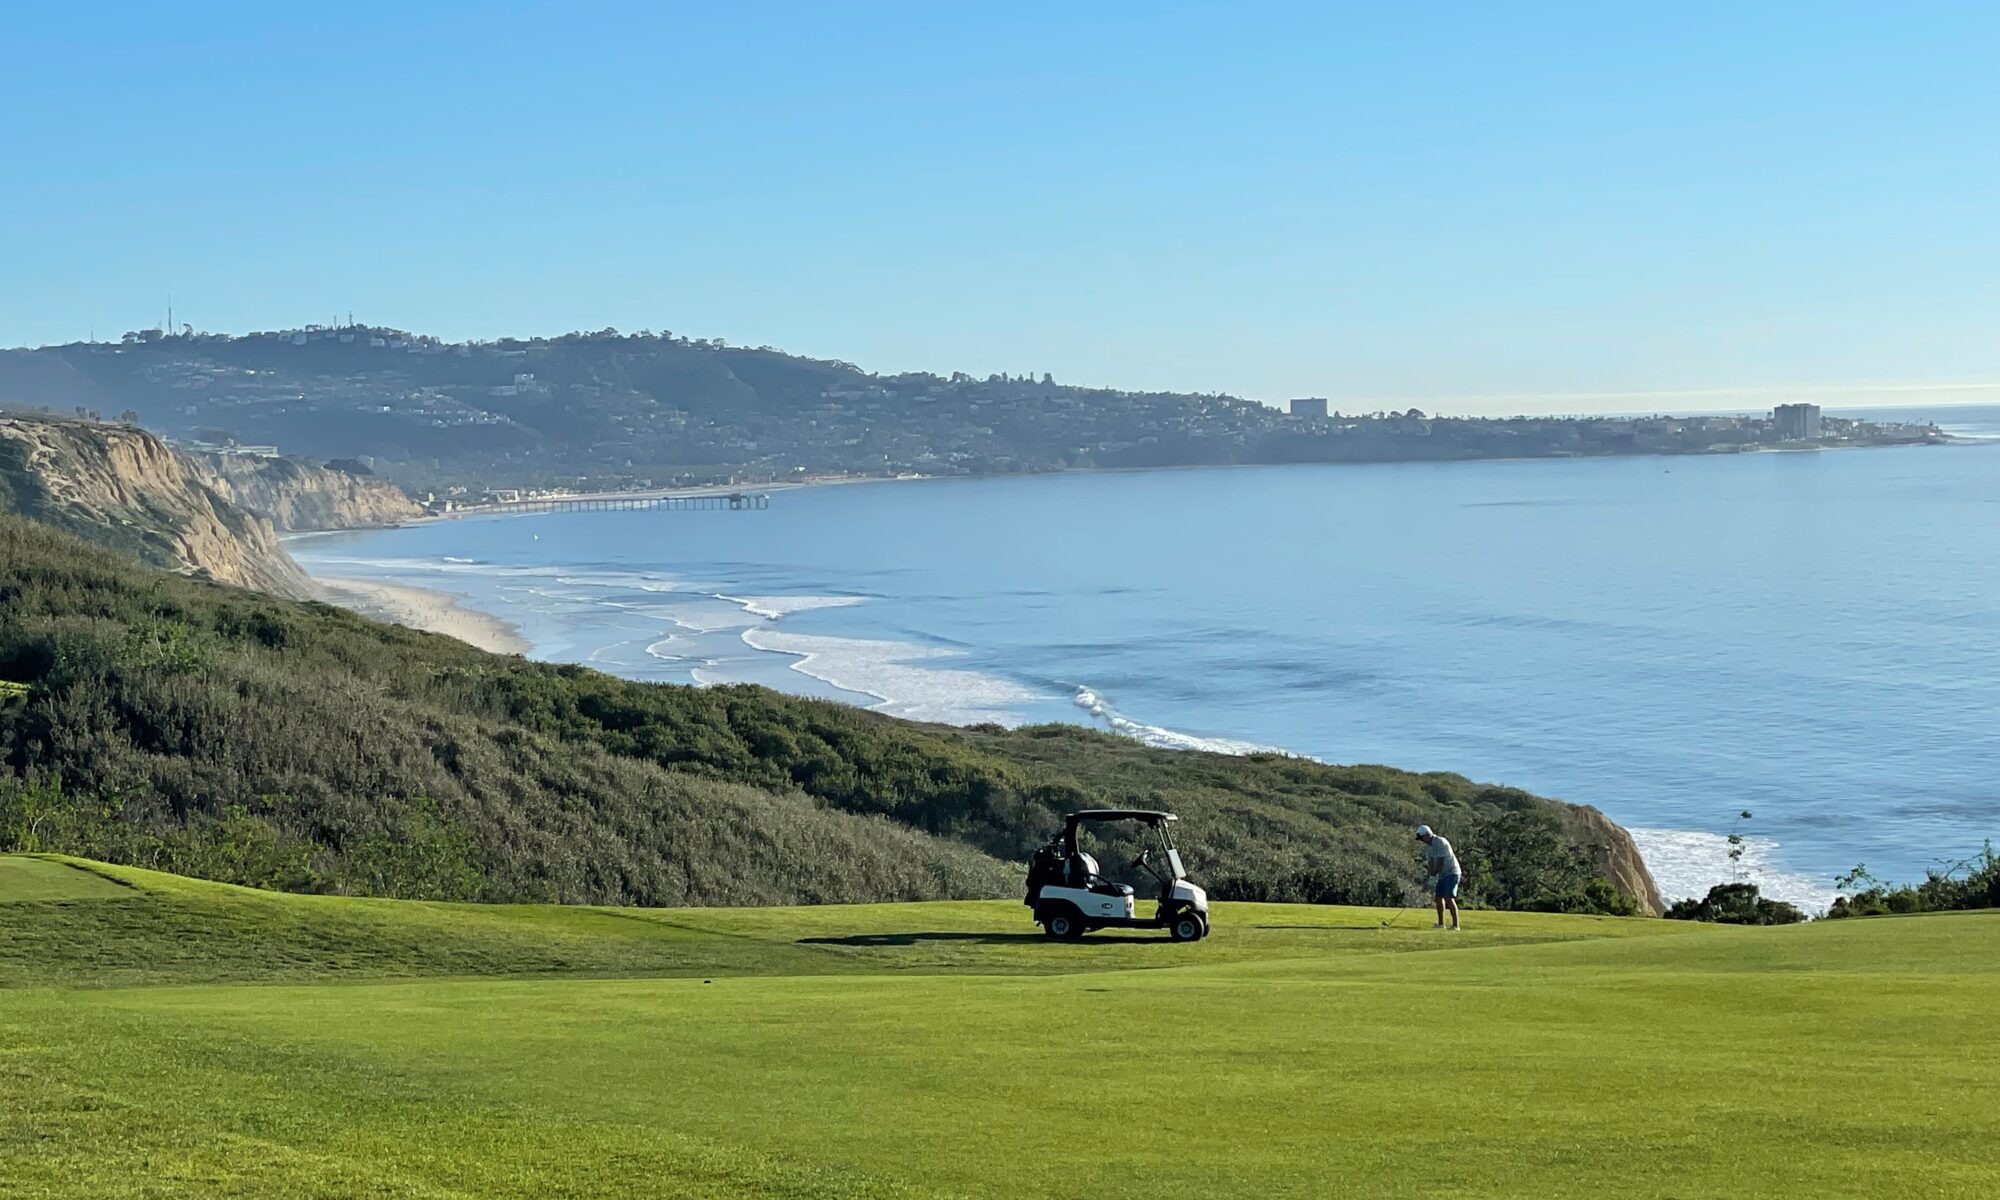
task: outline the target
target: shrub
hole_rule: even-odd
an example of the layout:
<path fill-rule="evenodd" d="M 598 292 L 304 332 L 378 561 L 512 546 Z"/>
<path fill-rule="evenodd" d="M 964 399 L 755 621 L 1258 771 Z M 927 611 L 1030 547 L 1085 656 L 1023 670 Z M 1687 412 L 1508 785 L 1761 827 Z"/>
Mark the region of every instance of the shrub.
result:
<path fill-rule="evenodd" d="M 1714 885 L 1703 899 L 1686 898 L 1674 903 L 1665 914 L 1668 919 L 1700 921 L 1728 924 L 1767 926 L 1797 923 L 1807 919 L 1806 914 L 1790 903 L 1763 898 L 1756 884 L 1738 882 Z"/>
<path fill-rule="evenodd" d="M 1836 887 L 1860 889 L 1836 898 L 1827 915 L 1832 918 L 1940 911 L 1957 911 L 2000 907 L 2000 856 L 1989 839 L 1979 854 L 1956 863 L 1943 864 L 1930 870 L 1923 884 L 1895 886 L 1881 884 L 1862 866 L 1836 880 Z"/>

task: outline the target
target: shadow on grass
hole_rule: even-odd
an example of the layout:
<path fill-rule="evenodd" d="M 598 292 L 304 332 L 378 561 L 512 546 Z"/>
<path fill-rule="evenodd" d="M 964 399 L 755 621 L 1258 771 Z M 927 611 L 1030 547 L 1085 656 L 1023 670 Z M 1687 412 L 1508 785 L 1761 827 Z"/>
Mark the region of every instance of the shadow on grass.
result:
<path fill-rule="evenodd" d="M 861 947 L 905 947 L 934 942 L 961 942 L 977 944 L 1004 945 L 1036 943 L 1053 945 L 1088 944 L 1165 943 L 1171 941 L 1163 933 L 1152 936 L 1121 935 L 1096 933 L 1068 942 L 1037 933 L 906 932 L 841 936 L 799 938 L 797 944 Z"/>

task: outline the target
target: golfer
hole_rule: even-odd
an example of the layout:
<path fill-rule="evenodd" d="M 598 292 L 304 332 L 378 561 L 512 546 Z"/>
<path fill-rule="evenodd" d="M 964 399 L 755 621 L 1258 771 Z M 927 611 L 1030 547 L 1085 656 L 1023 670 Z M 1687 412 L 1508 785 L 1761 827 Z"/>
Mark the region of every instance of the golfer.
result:
<path fill-rule="evenodd" d="M 1460 928 L 1459 907 L 1456 899 L 1461 877 L 1460 865 L 1448 840 L 1434 833 L 1428 825 L 1418 825 L 1415 836 L 1423 844 L 1426 869 L 1433 887 L 1437 921 L 1433 928 L 1442 929 L 1446 927 L 1446 914 L 1450 917 L 1449 929 L 1456 931 Z"/>

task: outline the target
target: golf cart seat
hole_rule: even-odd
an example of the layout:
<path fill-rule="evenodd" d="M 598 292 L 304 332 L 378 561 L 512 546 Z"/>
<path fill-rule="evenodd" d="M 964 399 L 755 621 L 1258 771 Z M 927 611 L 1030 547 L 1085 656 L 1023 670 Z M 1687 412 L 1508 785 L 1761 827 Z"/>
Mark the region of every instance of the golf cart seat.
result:
<path fill-rule="evenodd" d="M 1133 894 L 1131 887 L 1110 882 L 1101 877 L 1097 860 L 1088 853 L 1080 851 L 1066 859 L 1064 874 L 1065 885 L 1086 889 L 1090 893 L 1114 896 L 1125 896 Z"/>
<path fill-rule="evenodd" d="M 1061 868 L 1061 881 L 1064 886 L 1088 889 L 1092 883 L 1098 880 L 1098 864 L 1094 857 L 1085 852 L 1077 852 L 1063 860 Z"/>
<path fill-rule="evenodd" d="M 1067 886 L 1082 888 L 1094 894 L 1114 896 L 1130 896 L 1134 892 L 1130 886 L 1114 883 L 1101 877 L 1097 860 L 1087 853 L 1079 851 L 1064 862 L 1063 883 Z"/>

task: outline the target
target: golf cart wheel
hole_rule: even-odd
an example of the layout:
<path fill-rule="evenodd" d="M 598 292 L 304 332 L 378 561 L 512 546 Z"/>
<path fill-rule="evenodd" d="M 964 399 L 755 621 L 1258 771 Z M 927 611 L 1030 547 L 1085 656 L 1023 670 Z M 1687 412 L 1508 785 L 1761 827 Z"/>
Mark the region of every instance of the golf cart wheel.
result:
<path fill-rule="evenodd" d="M 1070 912 L 1055 912 L 1048 915 L 1043 923 L 1046 935 L 1052 938 L 1063 940 L 1073 940 L 1081 937 L 1084 932 L 1083 922 L 1077 914 Z"/>
<path fill-rule="evenodd" d="M 1207 934 L 1207 923 L 1196 912 L 1188 911 L 1176 916 L 1170 925 L 1169 930 L 1172 940 L 1179 942 L 1190 942 L 1198 940 Z"/>

